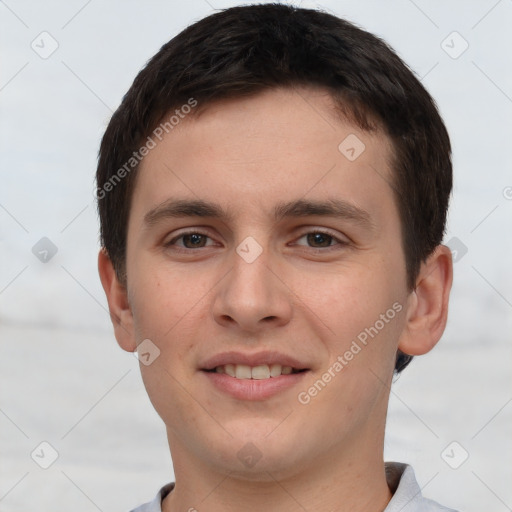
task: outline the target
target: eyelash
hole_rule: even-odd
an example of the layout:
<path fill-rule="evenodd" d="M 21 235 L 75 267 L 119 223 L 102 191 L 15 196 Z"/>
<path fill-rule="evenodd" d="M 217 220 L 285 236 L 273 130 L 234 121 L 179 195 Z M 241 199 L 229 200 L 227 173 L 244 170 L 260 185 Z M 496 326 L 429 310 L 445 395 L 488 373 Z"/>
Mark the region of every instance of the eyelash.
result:
<path fill-rule="evenodd" d="M 310 247 L 308 248 L 314 251 L 325 252 L 332 250 L 338 250 L 348 245 L 348 242 L 341 240 L 328 231 L 313 229 L 314 230 L 306 231 L 299 236 L 298 240 L 310 234 L 320 234 L 328 237 L 337 242 L 336 244 L 321 248 Z M 208 234 L 197 230 L 191 230 L 189 231 L 183 232 L 168 242 L 164 244 L 166 248 L 172 247 L 175 243 L 177 241 L 188 235 L 195 234 L 212 239 Z M 196 251 L 207 247 L 200 247 L 198 248 L 175 248 L 174 250 L 181 252 L 185 252 Z"/>

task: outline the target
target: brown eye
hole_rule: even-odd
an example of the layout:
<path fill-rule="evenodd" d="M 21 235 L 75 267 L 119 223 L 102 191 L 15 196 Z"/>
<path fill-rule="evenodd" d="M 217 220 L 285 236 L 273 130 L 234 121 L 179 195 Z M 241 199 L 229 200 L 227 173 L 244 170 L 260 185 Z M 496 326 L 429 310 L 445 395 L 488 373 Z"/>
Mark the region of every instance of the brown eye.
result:
<path fill-rule="evenodd" d="M 319 232 L 313 232 L 306 235 L 308 243 L 317 247 L 329 247 L 334 237 L 325 233 Z"/>
<path fill-rule="evenodd" d="M 342 248 L 349 243 L 329 233 L 324 231 L 315 230 L 303 234 L 298 240 L 306 239 L 306 243 L 311 249 L 319 249 L 317 250 L 326 249 L 335 249 Z M 305 245 L 302 242 L 297 245 Z"/>
<path fill-rule="evenodd" d="M 204 247 L 205 245 L 206 239 L 207 237 L 201 234 L 195 233 L 191 233 L 193 234 L 187 234 L 182 236 L 183 242 L 184 246 L 188 248 Z M 190 244 L 190 247 L 187 245 Z"/>
<path fill-rule="evenodd" d="M 209 240 L 211 240 L 209 236 L 200 232 L 190 231 L 182 234 L 174 238 L 164 245 L 169 248 L 174 247 L 178 249 L 182 248 L 185 249 L 194 249 L 203 248 L 213 244 L 206 242 Z M 181 239 L 181 243 L 177 243 L 180 241 Z"/>

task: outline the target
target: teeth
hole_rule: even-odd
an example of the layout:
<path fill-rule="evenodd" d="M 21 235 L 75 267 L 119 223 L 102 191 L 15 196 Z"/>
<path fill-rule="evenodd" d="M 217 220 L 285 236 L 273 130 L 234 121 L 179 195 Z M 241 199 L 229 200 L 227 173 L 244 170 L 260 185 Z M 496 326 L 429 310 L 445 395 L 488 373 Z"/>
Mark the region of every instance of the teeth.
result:
<path fill-rule="evenodd" d="M 260 365 L 252 368 L 251 373 L 252 379 L 266 379 L 270 378 L 270 370 L 268 365 Z"/>
<path fill-rule="evenodd" d="M 270 377 L 276 377 L 281 375 L 282 370 L 282 366 L 278 364 L 272 364 L 270 367 Z"/>
<path fill-rule="evenodd" d="M 225 373 L 231 377 L 235 377 L 236 376 L 235 365 L 231 364 L 228 364 L 224 366 L 224 369 Z"/>
<path fill-rule="evenodd" d="M 236 365 L 235 370 L 235 375 L 237 379 L 251 379 L 251 367 L 246 365 Z"/>
<path fill-rule="evenodd" d="M 252 367 L 245 365 L 226 364 L 226 365 L 216 367 L 214 372 L 223 374 L 224 373 L 230 376 L 239 379 L 251 379 L 260 380 L 277 377 L 281 375 L 290 375 L 293 371 L 292 367 L 288 366 L 283 366 L 279 364 L 265 365 L 259 365 Z"/>

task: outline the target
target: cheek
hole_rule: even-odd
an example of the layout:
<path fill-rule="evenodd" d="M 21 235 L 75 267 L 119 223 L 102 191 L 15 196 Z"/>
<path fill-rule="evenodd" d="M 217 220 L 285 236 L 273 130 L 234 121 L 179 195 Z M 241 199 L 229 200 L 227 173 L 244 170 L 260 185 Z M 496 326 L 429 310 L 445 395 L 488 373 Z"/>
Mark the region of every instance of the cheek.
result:
<path fill-rule="evenodd" d="M 131 276 L 131 304 L 135 327 L 138 338 L 148 338 L 163 341 L 171 335 L 176 329 L 181 328 L 182 322 L 188 315 L 193 316 L 204 293 L 201 289 L 200 283 L 192 281 L 181 273 L 156 266 L 148 257 L 145 262 L 141 256 L 139 266 L 133 269 Z"/>
<path fill-rule="evenodd" d="M 190 396 L 184 388 L 184 383 L 188 382 L 193 371 L 187 358 L 195 339 L 193 330 L 197 323 L 197 313 L 198 301 L 203 294 L 198 293 L 196 297 L 191 291 L 185 292 L 182 279 L 175 276 L 171 279 L 163 274 L 152 273 L 141 265 L 144 269 L 143 280 L 134 278 L 132 282 L 134 293 L 132 308 L 135 332 L 139 342 L 148 338 L 156 347 L 157 357 L 148 365 L 140 364 L 141 375 L 146 389 L 152 403 L 159 415 L 169 424 L 168 417 L 174 417 L 173 424 L 177 429 L 182 428 L 176 425 L 180 418 L 187 418 L 191 422 L 194 416 L 190 410 Z"/>
<path fill-rule="evenodd" d="M 153 406 L 166 425 L 174 431 L 184 433 L 194 430 L 198 419 L 201 415 L 201 411 L 191 399 L 191 395 L 187 385 L 187 378 L 180 374 L 180 368 L 184 368 L 180 356 L 163 351 L 160 356 L 149 366 L 141 365 L 141 376 L 149 398 Z M 204 406 L 209 405 L 201 402 Z"/>
<path fill-rule="evenodd" d="M 372 265 L 360 264 L 339 272 L 323 282 L 321 287 L 312 286 L 308 293 L 309 305 L 313 311 L 317 312 L 320 319 L 328 328 L 328 348 L 332 359 L 344 354 L 353 345 L 353 352 L 358 352 L 355 358 L 370 365 L 372 361 L 393 359 L 398 339 L 404 324 L 405 301 L 406 297 L 405 286 L 400 277 L 395 275 L 389 263 L 390 262 Z M 360 352 L 353 342 L 356 342 L 361 348 Z"/>
<path fill-rule="evenodd" d="M 200 343 L 202 337 L 197 335 L 204 324 L 205 308 L 204 300 L 209 300 L 199 282 L 191 283 L 190 279 L 174 272 L 170 275 L 169 270 L 155 269 L 151 273 L 148 266 L 140 265 L 144 270 L 143 278 L 134 278 L 132 282 L 135 291 L 132 310 L 137 343 L 148 338 L 155 345 L 158 356 L 150 366 L 141 365 L 141 374 L 148 393 L 157 411 L 162 415 L 171 406 L 174 412 L 189 404 L 190 398 L 183 390 L 182 385 L 190 379 L 195 371 L 190 362 L 190 357 L 196 345 Z M 172 407 L 168 402 L 169 393 L 173 395 Z"/>

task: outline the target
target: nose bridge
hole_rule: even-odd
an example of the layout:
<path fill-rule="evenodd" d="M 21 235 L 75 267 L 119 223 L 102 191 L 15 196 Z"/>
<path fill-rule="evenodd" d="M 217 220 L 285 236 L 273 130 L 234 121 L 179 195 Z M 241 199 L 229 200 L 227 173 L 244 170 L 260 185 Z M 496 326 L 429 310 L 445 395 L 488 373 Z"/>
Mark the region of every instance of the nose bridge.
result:
<path fill-rule="evenodd" d="M 243 241 L 237 248 L 233 257 L 232 285 L 241 293 L 247 297 L 265 295 L 269 294 L 269 288 L 274 285 L 268 281 L 270 272 L 269 267 L 269 258 L 268 249 L 260 251 L 249 243 Z"/>
<path fill-rule="evenodd" d="M 259 244 L 253 237 L 247 237 L 235 249 L 232 256 L 232 269 L 222 281 L 219 291 L 216 297 L 213 311 L 215 318 L 218 322 L 231 321 L 248 330 L 256 329 L 266 319 L 273 319 L 275 323 L 288 323 L 291 313 L 290 298 L 286 288 L 270 268 L 276 264 L 272 260 L 272 255 L 267 248 Z"/>

